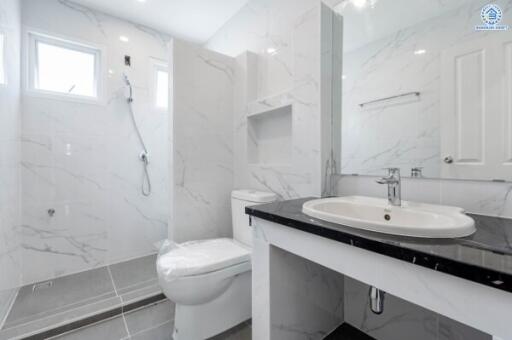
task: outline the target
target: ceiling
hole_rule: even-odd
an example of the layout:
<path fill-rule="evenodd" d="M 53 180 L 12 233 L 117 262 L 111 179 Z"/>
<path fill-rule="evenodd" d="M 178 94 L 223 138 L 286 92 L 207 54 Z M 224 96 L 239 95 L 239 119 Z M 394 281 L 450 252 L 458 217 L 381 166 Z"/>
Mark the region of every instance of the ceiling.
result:
<path fill-rule="evenodd" d="M 74 2 L 99 11 L 127 20 L 148 26 L 178 38 L 201 44 L 207 41 L 232 17 L 246 4 L 248 0 L 135 0 L 74 0 Z"/>
<path fill-rule="evenodd" d="M 474 0 L 342 0 L 339 4 L 335 6 L 335 10 L 343 15 L 345 31 L 344 36 L 344 50 L 349 51 L 365 45 L 371 42 L 388 36 L 400 30 L 417 24 L 428 19 L 436 17 L 465 5 L 475 2 Z M 363 5 L 365 6 L 357 6 L 357 4 Z"/>

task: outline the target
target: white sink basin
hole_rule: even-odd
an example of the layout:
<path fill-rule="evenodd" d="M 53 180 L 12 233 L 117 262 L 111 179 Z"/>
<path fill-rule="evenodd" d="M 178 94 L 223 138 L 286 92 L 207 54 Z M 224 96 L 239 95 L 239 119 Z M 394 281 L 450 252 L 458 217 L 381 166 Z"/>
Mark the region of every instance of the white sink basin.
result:
<path fill-rule="evenodd" d="M 452 238 L 469 236 L 476 231 L 474 220 L 465 214 L 463 209 L 455 207 L 444 206 L 402 201 L 402 207 L 389 206 L 387 199 L 358 196 L 342 197 L 319 199 L 306 202 L 303 206 L 303 212 L 307 215 L 322 220 L 355 228 L 395 235 L 426 238 Z"/>

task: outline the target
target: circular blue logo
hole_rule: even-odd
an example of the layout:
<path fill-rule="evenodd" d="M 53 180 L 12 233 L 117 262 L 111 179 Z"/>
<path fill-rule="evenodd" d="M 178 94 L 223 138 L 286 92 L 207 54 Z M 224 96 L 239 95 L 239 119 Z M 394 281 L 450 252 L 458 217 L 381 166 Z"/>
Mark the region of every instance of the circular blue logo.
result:
<path fill-rule="evenodd" d="M 501 9 L 498 5 L 494 4 L 488 4 L 483 7 L 481 11 L 481 18 L 484 23 L 488 25 L 495 25 L 499 23 L 502 19 L 503 13 Z"/>

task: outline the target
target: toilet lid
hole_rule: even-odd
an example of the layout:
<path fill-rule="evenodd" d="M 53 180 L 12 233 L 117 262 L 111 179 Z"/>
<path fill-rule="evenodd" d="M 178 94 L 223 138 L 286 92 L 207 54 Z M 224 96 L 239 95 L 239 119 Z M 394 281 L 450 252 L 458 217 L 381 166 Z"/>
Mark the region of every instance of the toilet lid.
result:
<path fill-rule="evenodd" d="M 203 274 L 215 271 L 245 262 L 250 261 L 251 255 L 250 249 L 243 246 L 231 239 L 224 238 L 220 239 L 214 239 L 198 241 L 194 241 L 178 244 L 166 253 L 159 256 L 157 262 L 158 271 L 162 275 L 175 277 L 179 277 Z"/>

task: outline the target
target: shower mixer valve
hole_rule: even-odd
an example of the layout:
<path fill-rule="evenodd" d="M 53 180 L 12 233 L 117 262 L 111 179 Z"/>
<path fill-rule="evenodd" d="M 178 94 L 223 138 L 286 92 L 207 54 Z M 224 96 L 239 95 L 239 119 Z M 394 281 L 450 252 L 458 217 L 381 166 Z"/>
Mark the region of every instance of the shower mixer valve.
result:
<path fill-rule="evenodd" d="M 146 151 L 142 151 L 139 156 L 139 158 L 143 163 L 148 164 L 149 162 L 148 153 Z"/>

